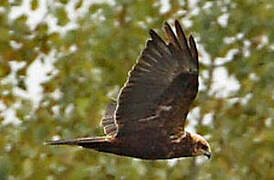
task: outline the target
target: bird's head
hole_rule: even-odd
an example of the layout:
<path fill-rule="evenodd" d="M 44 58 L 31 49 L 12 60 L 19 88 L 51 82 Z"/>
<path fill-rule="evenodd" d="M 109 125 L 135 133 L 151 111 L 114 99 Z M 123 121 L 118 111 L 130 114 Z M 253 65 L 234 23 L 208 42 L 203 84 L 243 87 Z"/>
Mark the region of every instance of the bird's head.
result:
<path fill-rule="evenodd" d="M 193 141 L 193 148 L 192 155 L 194 156 L 198 156 L 203 155 L 207 157 L 209 159 L 210 159 L 212 154 L 211 153 L 211 149 L 209 144 L 206 140 L 206 139 L 201 136 L 197 134 L 191 134 L 191 137 Z"/>

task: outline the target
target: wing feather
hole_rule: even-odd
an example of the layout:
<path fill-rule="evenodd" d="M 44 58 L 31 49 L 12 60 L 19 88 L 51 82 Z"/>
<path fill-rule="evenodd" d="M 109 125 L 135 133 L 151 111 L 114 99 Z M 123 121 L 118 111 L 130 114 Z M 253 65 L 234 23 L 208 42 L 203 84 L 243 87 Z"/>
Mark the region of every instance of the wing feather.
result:
<path fill-rule="evenodd" d="M 155 31 L 151 30 L 150 31 L 151 40 L 147 40 L 146 47 L 133 67 L 125 84 L 120 91 L 118 99 L 118 104 L 115 111 L 115 118 L 118 129 L 118 136 L 126 135 L 147 128 L 157 129 L 165 127 L 169 131 L 178 128 L 183 129 L 186 116 L 189 110 L 189 107 L 197 94 L 198 86 L 198 55 L 194 40 L 191 35 L 189 40 L 190 46 L 189 48 L 183 31 L 178 21 L 176 21 L 175 25 L 177 37 L 172 30 L 169 24 L 165 23 L 165 28 L 168 39 L 167 43 L 161 39 Z"/>
<path fill-rule="evenodd" d="M 199 66 L 198 57 L 198 53 L 197 48 L 193 37 L 192 34 L 189 38 L 190 45 L 190 49 L 191 55 L 195 62 L 195 64 L 197 68 L 198 72 L 199 70 Z"/>
<path fill-rule="evenodd" d="M 109 136 L 115 136 L 117 132 L 117 126 L 115 122 L 114 116 L 117 104 L 113 99 L 107 106 L 104 116 L 101 122 L 104 128 L 104 133 Z"/>
<path fill-rule="evenodd" d="M 186 37 L 185 36 L 184 32 L 180 25 L 178 21 L 176 20 L 175 22 L 176 32 L 178 36 L 180 47 L 183 51 L 185 53 L 189 53 L 189 49 Z"/>

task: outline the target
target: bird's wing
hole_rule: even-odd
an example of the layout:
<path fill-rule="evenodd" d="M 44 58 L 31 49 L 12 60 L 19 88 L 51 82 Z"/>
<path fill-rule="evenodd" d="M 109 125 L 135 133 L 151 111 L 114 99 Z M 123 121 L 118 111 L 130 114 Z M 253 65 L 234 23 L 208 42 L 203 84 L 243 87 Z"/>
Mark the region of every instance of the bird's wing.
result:
<path fill-rule="evenodd" d="M 113 99 L 107 106 L 104 116 L 101 122 L 104 128 L 104 133 L 109 136 L 113 136 L 112 137 L 116 135 L 117 131 L 117 126 L 115 122 L 114 115 L 116 108 L 117 104 Z"/>
<path fill-rule="evenodd" d="M 134 133 L 145 128 L 153 129 L 160 128 L 169 131 L 176 128 L 184 129 L 184 122 L 190 106 L 196 95 L 198 90 L 198 72 L 199 68 L 198 61 L 198 55 L 195 43 L 193 38 L 191 35 L 188 42 L 178 21 L 175 20 L 176 36 L 169 25 L 170 24 L 165 23 L 165 29 L 168 39 L 167 43 L 160 38 L 153 30 L 150 31 L 151 39 L 147 41 L 146 48 L 144 49 L 132 70 L 129 72 L 129 76 L 125 84 L 121 90 L 118 99 L 118 105 L 115 112 L 115 122 L 118 128 L 118 136 L 125 135 L 129 133 Z"/>

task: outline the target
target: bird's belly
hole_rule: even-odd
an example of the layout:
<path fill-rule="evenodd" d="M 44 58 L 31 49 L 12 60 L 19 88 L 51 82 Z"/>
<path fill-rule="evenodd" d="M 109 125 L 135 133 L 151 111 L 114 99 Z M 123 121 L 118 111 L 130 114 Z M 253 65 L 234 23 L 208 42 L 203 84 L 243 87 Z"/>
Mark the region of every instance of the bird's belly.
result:
<path fill-rule="evenodd" d="M 144 134 L 144 135 L 140 137 L 136 137 L 136 135 L 131 137 L 123 137 L 117 138 L 112 147 L 111 152 L 112 153 L 119 155 L 127 156 L 144 159 L 165 159 L 172 158 L 173 154 L 171 145 L 169 142 L 165 142 L 163 139 L 157 138 L 151 138 L 150 139 L 149 134 Z"/>

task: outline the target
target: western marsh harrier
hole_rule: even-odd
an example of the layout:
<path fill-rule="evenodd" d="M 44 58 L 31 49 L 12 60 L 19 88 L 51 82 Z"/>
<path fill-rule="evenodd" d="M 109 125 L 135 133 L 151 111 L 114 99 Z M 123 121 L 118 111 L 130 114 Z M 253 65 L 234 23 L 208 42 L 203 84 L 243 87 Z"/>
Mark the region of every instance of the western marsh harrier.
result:
<path fill-rule="evenodd" d="M 191 157 L 204 155 L 210 158 L 211 154 L 210 146 L 204 138 L 197 134 L 193 134 L 185 131 L 185 121 L 191 105 L 198 91 L 198 81 L 199 69 L 198 54 L 195 42 L 192 36 L 187 40 L 185 35 L 177 19 L 175 22 L 176 35 L 167 22 L 164 26 L 168 40 L 164 41 L 155 31 L 150 30 L 151 39 L 147 41 L 145 48 L 131 71 L 125 84 L 121 89 L 117 100 L 110 103 L 107 107 L 102 123 L 106 136 L 102 137 L 89 137 L 64 140 L 49 141 L 48 144 L 53 145 L 75 145 L 98 151 L 139 158 L 144 159 L 166 159 L 184 157 Z"/>

